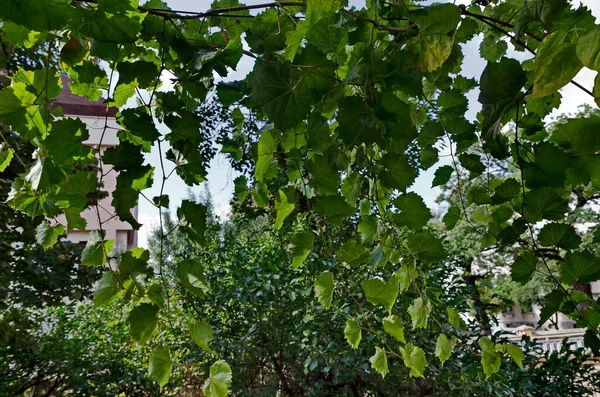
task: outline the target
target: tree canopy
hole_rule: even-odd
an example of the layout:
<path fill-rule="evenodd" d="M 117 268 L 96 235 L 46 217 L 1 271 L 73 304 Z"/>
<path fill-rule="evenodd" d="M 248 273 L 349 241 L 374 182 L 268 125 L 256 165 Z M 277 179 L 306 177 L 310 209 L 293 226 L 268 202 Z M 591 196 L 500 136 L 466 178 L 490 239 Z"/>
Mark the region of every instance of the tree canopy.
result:
<path fill-rule="evenodd" d="M 140 6 L 136 0 L 0 0 L 3 40 L 19 48 L 38 48 L 47 54 L 47 60 L 13 72 L 10 85 L 0 91 L 0 121 L 36 147 L 32 160 L 6 140 L 0 149 L 0 172 L 16 160 L 26 168 L 14 182 L 7 203 L 31 217 L 47 217 L 36 233 L 41 244 L 50 246 L 66 231 L 85 228 L 80 213 L 102 189 L 104 165 L 119 173 L 112 199 L 115 216 L 137 228 L 141 226 L 130 212 L 142 199 L 152 202 L 161 220 L 156 266 L 149 263 L 149 252 L 139 247 L 123 254 L 118 267 L 106 262 L 111 245 L 101 230 L 92 233 L 81 259 L 83 265 L 108 267 L 94 292 L 95 305 L 104 305 L 121 298 L 136 302 L 126 318 L 134 341 L 151 347 L 148 372 L 161 385 L 167 384 L 174 363 L 181 366 L 183 351 L 164 336 L 177 312 L 176 291 L 182 289 L 212 305 L 203 267 L 191 256 L 176 257 L 171 286 L 165 263 L 164 239 L 175 229 L 202 250 L 206 246 L 207 206 L 184 199 L 172 229 L 163 228 L 163 209 L 170 205 L 164 182 L 176 174 L 190 187 L 205 181 L 214 143 L 205 123 L 215 109 L 204 105 L 213 97 L 235 124 L 219 138 L 222 149 L 243 174 L 235 180 L 234 217 L 265 216 L 286 250 L 278 266 L 296 268 L 299 280 L 290 282 L 290 294 L 308 283 L 325 316 L 345 316 L 344 327 L 337 330 L 352 349 L 368 349 L 370 357 L 364 364 L 384 377 L 392 376 L 397 362 L 405 366 L 411 377 L 425 377 L 429 367 L 442 365 L 458 352 L 463 323 L 478 306 L 452 280 L 469 278 L 473 261 L 447 242 L 455 227 L 465 229 L 478 254 L 491 247 L 510 263 L 512 280 L 525 284 L 537 272 L 551 281 L 552 289 L 543 299 L 542 323 L 560 311 L 586 329 L 585 344 L 600 355 L 600 305 L 585 286 L 600 278 L 600 260 L 589 241 L 600 242 L 597 221 L 586 226 L 587 244 L 569 217 L 574 207 L 597 212 L 600 184 L 598 114 L 576 115 L 549 126 L 546 117 L 562 103 L 560 89 L 570 83 L 600 103 L 600 79 L 588 89 L 572 79 L 584 68 L 600 71 L 600 28 L 588 8 L 561 0 L 493 0 L 458 6 L 450 3 L 422 5 L 417 1 L 367 1 L 364 8 L 349 7 L 346 1 L 276 2 L 246 6 L 235 0 L 217 0 L 203 13 L 171 11 L 163 1 L 151 0 Z M 69 75 L 71 92 L 93 101 L 104 95 L 107 106 L 119 107 L 119 145 L 104 151 L 82 145 L 89 133 L 84 123 L 67 117 L 51 104 L 62 88 L 61 73 Z M 488 334 L 484 325 L 474 347 L 485 377 L 493 376 L 507 359 L 521 367 L 524 353 Z M 435 168 L 434 187 L 454 182 L 453 201 L 440 223 L 412 186 L 422 171 Z M 215 355 L 202 388 L 207 396 L 225 396 L 231 383 L 231 365 Z M 463 76 L 463 44 L 482 39 L 480 53 L 487 62 L 478 79 Z M 255 59 L 253 70 L 241 80 L 221 81 L 245 56 Z M 202 348 L 208 347 L 206 324 L 190 323 L 190 336 Z M 467 117 L 469 93 L 477 93 L 482 109 L 473 120 Z M 145 157 L 155 146 L 160 154 L 160 164 L 146 164 Z M 155 184 L 161 193 L 147 198 L 142 192 Z M 65 212 L 67 223 L 61 226 L 54 217 Z M 432 338 L 415 338 L 421 332 L 433 332 Z M 158 124 L 164 124 L 169 132 L 159 133 Z M 499 164 L 507 172 L 494 172 Z"/>

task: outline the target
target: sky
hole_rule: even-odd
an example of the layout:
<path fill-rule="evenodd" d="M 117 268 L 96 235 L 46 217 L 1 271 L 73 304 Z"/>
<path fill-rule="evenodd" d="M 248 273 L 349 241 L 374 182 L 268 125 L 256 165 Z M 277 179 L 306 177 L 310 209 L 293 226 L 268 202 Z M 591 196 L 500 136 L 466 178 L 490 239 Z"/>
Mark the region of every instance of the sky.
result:
<path fill-rule="evenodd" d="M 215 210 L 220 217 L 226 218 L 230 211 L 229 203 L 233 193 L 233 181 L 237 175 L 229 166 L 226 158 L 222 155 L 218 155 L 211 161 L 206 184 L 212 197 Z M 438 210 L 435 200 L 440 192 L 439 188 L 430 188 L 435 169 L 451 162 L 450 157 L 443 157 L 435 166 L 421 174 L 410 189 L 421 195 L 428 207 L 434 211 Z M 486 61 L 479 56 L 479 45 L 482 39 L 475 39 L 463 46 L 464 57 L 462 75 L 478 79 L 486 65 Z M 595 105 L 592 98 L 584 94 L 572 84 L 569 84 L 560 91 L 563 97 L 561 105 L 550 117 L 563 113 L 575 112 L 580 105 L 585 104 Z M 205 191 L 205 186 L 188 187 L 174 173 L 166 183 L 164 192 L 170 196 L 170 207 L 173 212 L 189 194 L 190 190 L 195 194 Z M 139 246 L 146 246 L 148 233 L 158 224 L 158 210 L 142 198 L 139 205 L 139 222 L 143 224 L 139 234 Z M 210 9 L 211 0 L 166 0 L 170 7 L 176 10 L 200 12 Z M 231 72 L 225 81 L 243 79 L 252 69 L 255 63 L 252 58 L 244 57 L 237 66 L 236 70 Z M 596 73 L 584 67 L 574 80 L 591 90 Z M 482 106 L 477 101 L 478 89 L 469 92 L 469 109 L 467 116 L 473 119 Z M 600 21 L 600 0 L 581 0 L 582 4 L 587 5 L 595 17 Z M 160 180 L 158 151 L 155 147 L 148 157 L 147 162 L 157 167 L 155 179 Z M 159 185 L 144 192 L 148 198 L 159 194 Z M 350 5 L 361 9 L 365 5 L 365 0 L 350 0 Z M 528 55 L 510 50 L 508 56 L 522 59 Z M 248 5 L 264 3 L 264 0 L 248 0 L 242 2 Z M 162 90 L 169 90 L 168 78 L 164 78 Z M 455 4 L 468 4 L 472 0 L 456 0 Z M 168 129 L 163 126 L 158 128 L 164 133 L 169 133 Z M 574 6 L 581 2 L 570 1 Z M 169 164 L 166 171 L 170 171 Z"/>

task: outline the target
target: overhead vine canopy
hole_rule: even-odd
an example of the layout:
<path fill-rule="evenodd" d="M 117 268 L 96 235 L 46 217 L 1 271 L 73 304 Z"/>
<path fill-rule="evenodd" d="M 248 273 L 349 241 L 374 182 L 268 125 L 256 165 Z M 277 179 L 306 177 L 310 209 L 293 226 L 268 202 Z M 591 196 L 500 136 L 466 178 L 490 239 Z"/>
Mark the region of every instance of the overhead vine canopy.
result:
<path fill-rule="evenodd" d="M 238 130 L 226 145 L 233 159 L 250 146 L 254 164 L 235 183 L 235 201 L 271 210 L 273 226 L 289 239 L 289 266 L 300 268 L 317 251 L 333 252 L 337 266 L 366 265 L 362 282 L 350 283 L 337 277 L 336 267 L 324 266 L 313 287 L 323 310 L 343 306 L 346 299 L 362 299 L 368 311 L 350 311 L 344 332 L 351 347 L 372 343 L 371 366 L 384 377 L 388 372 L 388 356 L 402 361 L 415 377 L 423 376 L 427 363 L 423 349 L 406 338 L 400 317 L 408 313 L 414 329 L 449 324 L 441 329 L 434 354 L 443 362 L 453 353 L 453 335 L 461 331 L 463 308 L 443 307 L 421 271 L 424 266 L 445 266 L 444 235 L 462 221 L 478 234 L 481 246 L 501 250 L 518 244 L 523 252 L 514 259 L 511 272 L 515 281 L 526 283 L 534 272 L 544 272 L 555 284 L 542 309 L 542 322 L 560 311 L 587 329 L 585 341 L 594 351 L 599 351 L 600 306 L 578 286 L 600 279 L 600 259 L 580 246 L 576 230 L 565 217 L 571 206 L 588 204 L 600 196 L 600 117 L 571 118 L 548 130 L 544 119 L 561 104 L 560 88 L 571 84 L 600 103 L 600 80 L 588 88 L 572 80 L 583 67 L 600 71 L 600 27 L 585 5 L 573 9 L 567 0 L 490 0 L 463 7 L 448 3 L 423 6 L 409 0 L 369 1 L 364 9 L 350 8 L 346 1 L 275 2 L 246 6 L 235 0 L 216 0 L 205 13 L 171 11 L 163 1 L 152 0 L 139 7 L 137 0 L 0 0 L 3 39 L 19 48 L 43 45 L 60 53 L 57 71 L 50 61 L 31 71 L 19 70 L 10 76 L 12 84 L 0 92 L 0 121 L 37 146 L 33 163 L 5 144 L 0 148 L 0 171 L 14 160 L 28 165 L 27 172 L 15 182 L 8 203 L 31 216 L 66 214 L 66 224 L 49 221 L 38 227 L 38 239 L 49 247 L 67 230 L 86 229 L 81 213 L 108 172 L 119 172 L 112 202 L 117 217 L 138 229 L 140 225 L 131 214 L 145 189 L 157 184 L 161 194 L 149 199 L 159 212 L 169 204 L 164 182 L 175 173 L 190 187 L 206 180 L 209 142 L 203 138 L 199 110 L 211 92 L 224 107 L 231 107 Z M 81 258 L 87 266 L 108 266 L 93 299 L 100 305 L 125 296 L 138 299 L 128 319 L 133 339 L 153 346 L 149 373 L 162 384 L 167 383 L 173 359 L 169 347 L 155 343 L 153 337 L 159 327 L 168 327 L 172 292 L 149 267 L 147 251 L 136 249 L 124 254 L 119 269 L 106 262 L 112 244 L 101 231 L 93 232 Z M 120 145 L 104 151 L 81 144 L 90 136 L 84 124 L 50 105 L 62 89 L 60 73 L 69 74 L 71 91 L 92 101 L 106 96 L 108 106 L 123 107 L 130 98 L 138 97 L 137 107 L 122 109 L 118 116 Z M 437 226 L 421 196 L 409 190 L 422 170 L 436 168 L 433 186 L 445 185 L 455 176 L 459 198 Z M 202 247 L 206 208 L 185 199 L 177 211 L 180 230 Z M 496 344 L 486 335 L 479 340 L 483 370 L 487 376 L 497 371 L 503 354 L 520 363 L 523 354 L 513 345 Z M 479 52 L 487 62 L 478 79 L 463 77 L 463 44 L 483 38 Z M 200 268 L 185 260 L 176 269 L 179 286 L 201 296 L 207 293 Z M 206 395 L 223 396 L 231 380 L 228 364 L 220 360 L 211 367 L 205 387 Z M 253 71 L 242 80 L 216 83 L 216 76 L 225 77 L 245 56 L 255 59 Z M 244 134 L 244 115 L 256 115 L 262 128 L 257 142 Z M 468 93 L 478 89 L 482 109 L 475 120 L 466 118 Z M 206 348 L 208 332 L 202 323 L 190 327 L 193 339 Z M 511 164 L 511 172 L 491 177 L 488 171 L 496 160 Z M 470 178 L 483 178 L 486 182 L 464 191 L 460 175 L 468 170 Z M 160 165 L 145 164 L 144 156 L 157 146 L 161 158 Z M 401 313 L 395 304 L 400 294 L 409 296 L 413 303 Z M 439 166 L 440 156 L 450 156 L 452 165 Z M 162 135 L 156 125 L 163 122 L 170 131 Z M 530 55 L 510 58 L 515 51 Z M 365 342 L 364 332 L 375 335 Z"/>

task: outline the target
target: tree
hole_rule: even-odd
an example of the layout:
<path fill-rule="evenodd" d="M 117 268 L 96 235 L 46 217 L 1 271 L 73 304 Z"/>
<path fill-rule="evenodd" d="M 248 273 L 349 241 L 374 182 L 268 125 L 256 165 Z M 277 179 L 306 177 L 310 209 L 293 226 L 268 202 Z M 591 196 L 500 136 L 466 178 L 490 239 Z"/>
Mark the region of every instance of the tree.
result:
<path fill-rule="evenodd" d="M 241 209 L 266 214 L 290 247 L 289 264 L 300 269 L 311 266 L 312 255 L 333 255 L 334 262 L 317 262 L 321 302 L 328 302 L 332 290 L 332 312 L 348 306 L 347 338 L 352 346 L 360 346 L 358 334 L 370 332 L 361 345 L 370 352 L 369 364 L 384 378 L 397 362 L 414 377 L 424 377 L 439 364 L 431 355 L 439 341 L 438 361 L 443 362 L 457 329 L 440 326 L 471 309 L 458 284 L 450 284 L 458 300 L 443 298 L 438 291 L 449 271 L 470 270 L 451 257 L 443 241 L 447 232 L 431 222 L 432 212 L 410 188 L 418 174 L 438 163 L 440 144 L 448 146 L 453 164 L 441 171 L 436 183 L 445 183 L 455 172 L 459 181 L 464 168 L 474 176 L 486 174 L 491 158 L 515 164 L 517 175 L 490 176 L 485 185 L 458 191 L 461 207 L 453 206 L 444 226 L 449 229 L 466 222 L 508 255 L 517 242 L 523 254 L 514 260 L 511 270 L 526 279 L 538 270 L 549 274 L 555 288 L 544 298 L 543 319 L 561 311 L 587 328 L 586 345 L 599 353 L 600 308 L 581 287 L 600 277 L 597 255 L 578 243 L 577 233 L 565 218 L 571 204 L 593 200 L 599 191 L 597 116 L 573 117 L 549 130 L 543 120 L 561 101 L 559 89 L 571 83 L 598 101 L 597 87 L 592 91 L 571 80 L 584 66 L 597 71 L 598 27 L 588 8 L 559 1 L 494 0 L 459 7 L 452 4 L 417 5 L 410 1 L 368 2 L 364 10 L 349 9 L 345 1 L 279 2 L 247 7 L 234 0 L 217 0 L 206 13 L 185 13 L 169 10 L 162 1 L 85 1 L 47 0 L 35 2 L 0 0 L 0 19 L 20 26 L 4 38 L 11 43 L 23 36 L 61 48 L 59 67 L 72 78 L 71 90 L 92 100 L 106 92 L 107 104 L 121 107 L 141 90 L 150 92 L 135 108 L 120 110 L 121 145 L 95 154 L 120 173 L 112 201 L 118 217 L 140 227 L 129 213 L 156 175 L 161 194 L 152 200 L 159 215 L 168 201 L 164 188 L 167 178 L 176 174 L 191 186 L 206 180 L 207 148 L 197 111 L 210 92 L 241 121 L 247 108 L 263 123 L 257 144 L 245 139 L 243 122 L 237 146 L 252 153 L 253 173 L 237 180 L 236 193 Z M 61 110 L 51 111 L 50 104 L 61 88 L 58 72 L 48 61 L 41 69 L 15 72 L 11 85 L 0 92 L 0 120 L 36 145 L 36 163 L 15 182 L 11 206 L 30 215 L 52 217 L 63 211 L 82 211 L 84 196 L 100 189 L 103 174 L 77 168 L 92 161 L 94 154 L 81 149 L 86 127 L 72 120 L 58 119 Z M 137 249 L 126 253 L 118 270 L 110 264 L 95 294 L 98 305 L 123 296 L 137 298 L 129 317 L 133 339 L 142 344 L 152 343 L 150 372 L 162 385 L 168 381 L 173 359 L 168 341 L 154 336 L 158 329 L 171 328 L 175 303 L 162 268 L 156 274 L 148 264 L 149 253 Z M 484 333 L 476 337 L 475 353 L 487 378 L 496 376 L 506 358 L 519 363 L 520 355 L 510 346 Z M 207 207 L 186 199 L 177 210 L 177 229 L 202 248 L 206 223 Z M 382 317 L 411 318 L 411 333 L 433 332 L 438 338 L 423 338 L 389 348 Z M 488 62 L 478 81 L 461 76 L 462 45 L 483 34 L 482 53 Z M 204 394 L 222 396 L 231 381 L 231 366 L 219 359 L 208 370 Z M 177 264 L 177 284 L 195 294 L 203 293 L 202 270 L 185 259 Z M 252 73 L 238 81 L 214 84 L 215 73 L 225 77 L 244 55 L 257 59 Z M 101 230 L 89 241 L 82 262 L 102 266 L 107 256 Z M 482 110 L 475 121 L 466 119 L 467 93 L 477 87 Z M 144 155 L 155 144 L 163 157 L 157 167 L 144 163 Z M 515 50 L 530 52 L 533 62 L 509 57 L 507 39 Z M 158 91 L 162 76 L 173 76 L 173 89 Z M 161 121 L 172 131 L 162 136 L 154 125 Z M 504 125 L 515 122 L 514 137 L 504 133 Z M 50 232 L 59 235 L 65 225 L 55 225 Z M 10 157 L 4 149 L 2 164 Z M 477 320 L 486 329 L 484 316 Z M 74 216 L 66 228 L 76 225 Z M 472 216 L 466 205 L 475 206 Z"/>
<path fill-rule="evenodd" d="M 294 396 L 359 396 L 373 394 L 384 396 L 405 395 L 446 395 L 467 396 L 485 394 L 494 389 L 498 396 L 507 396 L 525 392 L 541 396 L 550 394 L 587 395 L 593 393 L 598 375 L 588 361 L 591 357 L 582 350 L 564 348 L 561 353 L 541 352 L 537 344 L 524 340 L 525 360 L 522 370 L 515 362 L 503 361 L 502 375 L 484 381 L 483 375 L 477 376 L 477 358 L 472 352 L 477 346 L 478 323 L 473 322 L 469 330 L 465 327 L 452 340 L 452 347 L 456 352 L 441 365 L 437 360 L 435 351 L 427 349 L 424 353 L 430 363 L 426 380 L 422 381 L 409 376 L 411 369 L 389 363 L 391 372 L 383 380 L 375 370 L 363 364 L 372 354 L 369 345 L 359 341 L 356 350 L 339 330 L 343 330 L 351 312 L 370 309 L 355 304 L 363 298 L 359 295 L 342 305 L 339 298 L 329 303 L 327 293 L 323 293 L 327 278 L 319 274 L 324 263 L 335 268 L 335 255 L 330 251 L 324 250 L 312 253 L 303 269 L 294 269 L 284 265 L 289 259 L 283 236 L 271 228 L 268 217 L 235 219 L 219 225 L 209 213 L 203 250 L 194 250 L 194 243 L 176 229 L 171 217 L 165 213 L 164 230 L 174 230 L 160 242 L 160 230 L 154 229 L 148 246 L 163 248 L 163 273 L 175 275 L 178 262 L 190 261 L 203 270 L 206 295 L 199 296 L 183 288 L 172 291 L 175 303 L 185 312 L 176 318 L 191 317 L 207 331 L 199 344 L 201 351 L 184 353 L 184 362 L 206 362 L 210 353 L 234 363 L 231 391 L 233 395 L 258 396 L 282 394 Z M 441 290 L 439 298 L 442 304 L 466 305 L 469 287 L 462 279 L 458 268 L 448 268 L 443 275 L 436 274 L 440 269 L 425 269 L 429 278 L 438 282 L 452 280 L 452 293 L 445 292 L 442 284 L 429 286 Z M 437 338 L 437 329 L 409 331 L 412 318 L 405 312 L 394 323 L 397 333 L 387 339 L 388 346 L 396 346 L 399 338 L 410 342 Z M 356 263 L 336 269 L 345 281 L 363 274 Z M 362 339 L 372 340 L 371 331 L 377 324 L 361 323 Z M 396 304 L 408 306 L 412 300 L 399 298 Z M 456 377 L 457 373 L 472 372 L 472 376 Z M 316 236 L 315 246 L 327 243 Z M 562 374 L 551 372 L 554 367 L 563 368 Z M 154 260 L 160 256 L 158 249 L 152 251 Z M 323 310 L 331 304 L 340 310 Z M 549 382 L 547 376 L 557 376 L 557 381 Z M 335 290 L 344 289 L 344 285 L 336 285 Z M 210 202 L 199 200 L 210 208 Z M 502 343 L 501 336 L 494 340 Z"/>

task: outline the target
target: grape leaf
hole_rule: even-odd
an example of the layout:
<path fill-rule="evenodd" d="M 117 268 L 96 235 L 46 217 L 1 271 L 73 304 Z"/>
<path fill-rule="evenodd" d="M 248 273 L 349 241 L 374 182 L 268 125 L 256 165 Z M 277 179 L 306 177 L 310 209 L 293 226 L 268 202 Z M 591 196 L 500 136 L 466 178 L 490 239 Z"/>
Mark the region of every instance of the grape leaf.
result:
<path fill-rule="evenodd" d="M 141 303 L 141 304 L 133 308 L 128 316 L 127 321 L 129 323 L 132 336 L 135 340 L 141 344 L 144 344 L 149 341 L 156 330 L 158 325 L 158 313 L 160 309 L 158 306 L 148 303 Z"/>
<path fill-rule="evenodd" d="M 353 349 L 357 349 L 359 345 L 361 340 L 362 332 L 361 328 L 358 322 L 354 318 L 346 321 L 345 325 L 344 334 L 345 338 Z"/>
<path fill-rule="evenodd" d="M 203 392 L 206 397 L 226 397 L 228 393 L 228 389 L 230 388 L 232 379 L 232 372 L 230 366 L 223 360 L 219 360 L 213 364 L 210 368 L 209 376 L 203 386 Z"/>
<path fill-rule="evenodd" d="M 57 242 L 60 236 L 64 234 L 64 227 L 60 224 L 54 225 L 56 226 L 51 226 L 49 222 L 44 220 L 40 223 L 36 229 L 36 240 L 42 247 L 47 248 L 54 246 Z"/>
<path fill-rule="evenodd" d="M 531 278 L 536 270 L 539 260 L 536 256 L 529 254 L 522 254 L 517 257 L 513 263 L 511 267 L 511 276 L 512 280 L 519 283 L 523 285 L 527 283 Z"/>
<path fill-rule="evenodd" d="M 333 292 L 335 288 L 333 277 L 333 273 L 329 272 L 325 272 L 318 277 L 314 284 L 314 288 L 315 294 L 319 302 L 326 310 L 330 308 L 333 297 Z"/>
<path fill-rule="evenodd" d="M 435 352 L 435 356 L 438 357 L 442 365 L 443 365 L 446 360 L 450 357 L 453 349 L 448 339 L 445 334 L 440 334 L 437 339 Z"/>
<path fill-rule="evenodd" d="M 190 334 L 193 341 L 200 347 L 207 352 L 212 353 L 209 343 L 214 339 L 213 335 L 213 331 L 210 325 L 204 321 L 199 320 L 190 324 L 189 329 Z"/>
<path fill-rule="evenodd" d="M 420 348 L 408 342 L 405 347 L 400 349 L 405 366 L 410 369 L 410 377 L 423 377 L 423 370 L 427 367 L 427 363 L 424 351 Z"/>
<path fill-rule="evenodd" d="M 422 328 L 426 328 L 428 319 L 431 311 L 431 305 L 429 300 L 420 297 L 415 299 L 408 309 L 412 322 L 413 329 Z"/>
<path fill-rule="evenodd" d="M 374 304 L 383 306 L 390 313 L 398 295 L 399 290 L 396 279 L 394 276 L 386 282 L 379 279 L 362 280 L 361 285 L 368 301 Z"/>
<path fill-rule="evenodd" d="M 389 372 L 387 357 L 386 353 L 384 349 L 380 347 L 376 347 L 376 352 L 369 360 L 373 369 L 374 369 L 384 378 Z"/>
<path fill-rule="evenodd" d="M 394 315 L 389 315 L 383 319 L 383 326 L 385 331 L 399 341 L 399 342 L 406 343 L 404 332 L 404 327 L 401 322 L 398 316 Z"/>
<path fill-rule="evenodd" d="M 546 36 L 539 47 L 535 57 L 534 82 L 531 98 L 540 98 L 551 94 L 561 88 L 572 80 L 583 66 L 577 56 L 575 44 L 564 42 L 565 32 L 558 31 Z"/>
<path fill-rule="evenodd" d="M 291 248 L 293 260 L 291 266 L 294 268 L 300 268 L 310 253 L 312 249 L 314 240 L 314 234 L 309 232 L 305 232 L 294 235 L 291 239 Z"/>
<path fill-rule="evenodd" d="M 400 196 L 393 201 L 394 205 L 400 210 L 400 214 L 394 217 L 394 222 L 399 226 L 403 226 L 407 227 L 411 230 L 418 230 L 425 226 L 432 217 L 431 211 L 427 207 L 421 197 L 415 193 L 411 192 Z"/>
<path fill-rule="evenodd" d="M 149 376 L 157 382 L 161 386 L 165 386 L 168 382 L 171 374 L 172 368 L 172 361 L 171 361 L 169 348 L 166 346 L 159 346 L 152 351 L 149 362 L 148 372 Z"/>

